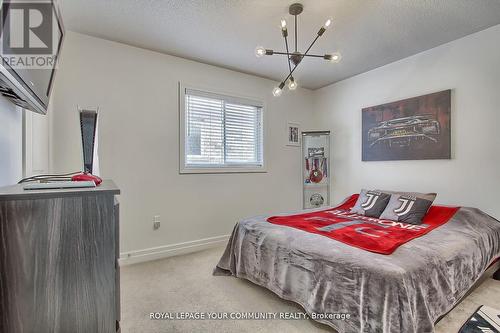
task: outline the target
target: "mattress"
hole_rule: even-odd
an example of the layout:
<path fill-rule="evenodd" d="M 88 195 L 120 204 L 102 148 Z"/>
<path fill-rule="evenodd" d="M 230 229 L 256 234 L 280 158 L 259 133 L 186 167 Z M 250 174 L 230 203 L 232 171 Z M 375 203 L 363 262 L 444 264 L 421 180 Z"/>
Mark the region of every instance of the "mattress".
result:
<path fill-rule="evenodd" d="M 245 219 L 236 224 L 224 253 L 214 271 L 214 275 L 230 275 L 248 280 L 272 291 L 282 298 L 298 303 L 314 319 L 332 327 L 341 333 L 359 332 L 408 333 L 434 332 L 434 323 L 441 316 L 449 311 L 467 292 L 495 259 L 500 256 L 500 222 L 476 208 L 460 208 L 454 216 L 445 224 L 425 235 L 403 245 L 390 255 L 377 254 L 354 247 L 324 236 L 289 227 L 267 223 L 268 216 L 261 216 Z"/>

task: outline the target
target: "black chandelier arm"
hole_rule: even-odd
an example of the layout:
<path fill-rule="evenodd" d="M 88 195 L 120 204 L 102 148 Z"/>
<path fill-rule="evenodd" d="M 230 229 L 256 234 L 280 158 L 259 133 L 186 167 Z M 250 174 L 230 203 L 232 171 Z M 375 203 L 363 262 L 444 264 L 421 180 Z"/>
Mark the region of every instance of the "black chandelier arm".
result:
<path fill-rule="evenodd" d="M 309 55 L 308 54 L 309 51 L 316 42 L 321 35 L 318 34 L 314 39 L 310 45 L 307 49 L 302 56 L 304 57 Z"/>
<path fill-rule="evenodd" d="M 319 33 L 314 39 L 310 45 L 307 49 L 302 56 L 302 57 L 307 56 L 307 55 L 309 51 L 315 43 L 317 40 L 321 35 Z M 300 64 L 300 61 L 299 63 L 295 65 L 295 66 L 290 72 L 286 78 L 282 81 L 283 84 L 291 77 L 293 73 Z"/>
<path fill-rule="evenodd" d="M 297 15 L 294 15 L 295 20 L 294 24 L 295 26 L 295 52 L 298 52 L 298 48 L 297 46 L 298 42 L 297 25 Z M 287 51 L 288 53 L 288 50 Z"/>
<path fill-rule="evenodd" d="M 288 45 L 287 36 L 284 36 L 285 43 L 286 49 L 287 59 L 289 70 L 290 73 L 291 71 L 291 65 L 290 60 L 289 49 Z"/>
<path fill-rule="evenodd" d="M 320 34 L 318 33 L 307 49 L 304 53 L 305 54 L 301 54 L 301 57 L 311 56 L 312 57 L 323 57 L 325 56 L 313 55 L 309 55 L 308 53 L 309 51 L 319 38 L 323 34 Z M 272 55 L 273 54 L 280 54 L 290 56 L 289 52 L 286 53 L 273 51 Z M 322 29 L 324 29 L 323 27 Z"/>
<path fill-rule="evenodd" d="M 303 56 L 306 57 L 311 57 L 320 58 L 324 58 L 324 55 L 308 54 Z"/>
<path fill-rule="evenodd" d="M 300 63 L 294 66 L 294 67 L 287 76 L 281 83 L 284 85 L 287 80 L 291 77 L 293 73 L 296 69 Z M 280 85 L 281 87 L 281 84 Z"/>
<path fill-rule="evenodd" d="M 268 55 L 276 54 L 277 55 L 283 55 L 292 56 L 293 54 L 294 53 L 284 52 L 273 51 L 273 53 Z M 325 55 L 307 54 L 301 55 L 303 57 L 312 57 L 321 58 L 325 58 Z"/>

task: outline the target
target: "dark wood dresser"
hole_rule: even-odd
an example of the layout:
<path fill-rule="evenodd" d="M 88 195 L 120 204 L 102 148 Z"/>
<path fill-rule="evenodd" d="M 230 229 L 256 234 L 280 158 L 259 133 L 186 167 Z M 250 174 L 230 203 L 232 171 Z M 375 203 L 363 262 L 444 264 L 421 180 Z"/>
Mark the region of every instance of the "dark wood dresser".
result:
<path fill-rule="evenodd" d="M 112 181 L 105 181 L 97 188 L 25 191 L 22 184 L 0 188 L 0 332 L 5 333 L 113 333 L 119 331 L 120 311 L 119 274 L 118 258 L 119 254 L 119 206 L 115 196 L 121 192 Z"/>

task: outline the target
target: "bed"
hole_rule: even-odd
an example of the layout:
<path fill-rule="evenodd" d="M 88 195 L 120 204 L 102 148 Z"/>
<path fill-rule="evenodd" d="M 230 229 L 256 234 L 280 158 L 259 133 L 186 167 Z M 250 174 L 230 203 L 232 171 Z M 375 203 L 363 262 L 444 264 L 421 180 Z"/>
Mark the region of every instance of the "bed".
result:
<path fill-rule="evenodd" d="M 407 333 L 434 333 L 434 324 L 463 298 L 484 275 L 488 268 L 497 268 L 500 255 L 500 222 L 476 208 L 460 208 L 447 223 L 418 238 L 412 240 L 400 246 L 390 255 L 374 253 L 336 241 L 324 236 L 285 226 L 268 223 L 268 216 L 259 216 L 243 220 L 236 224 L 224 253 L 214 271 L 214 275 L 229 275 L 246 279 L 275 293 L 281 298 L 298 303 L 315 320 L 330 326 L 340 333 L 362 332 Z"/>

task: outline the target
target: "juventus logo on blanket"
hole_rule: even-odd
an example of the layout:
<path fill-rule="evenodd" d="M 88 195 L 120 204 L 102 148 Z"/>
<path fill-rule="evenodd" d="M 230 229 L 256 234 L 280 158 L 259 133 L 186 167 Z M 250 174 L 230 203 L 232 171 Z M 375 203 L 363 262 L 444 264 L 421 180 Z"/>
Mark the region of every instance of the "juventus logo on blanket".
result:
<path fill-rule="evenodd" d="M 431 206 L 434 199 L 431 194 L 419 196 L 404 194 L 393 194 L 389 202 L 383 212 L 379 217 L 382 219 L 386 219 L 413 224 L 418 224 L 422 223 L 422 220 Z"/>
<path fill-rule="evenodd" d="M 403 216 L 409 213 L 411 210 L 416 200 L 416 198 L 410 198 L 400 197 L 399 200 L 401 202 L 401 206 L 398 208 L 394 210 L 394 213 L 399 216 Z"/>
<path fill-rule="evenodd" d="M 358 200 L 353 208 L 352 212 L 363 215 L 374 217 L 379 217 L 387 205 L 390 198 L 390 194 L 375 190 L 362 190 Z"/>
<path fill-rule="evenodd" d="M 361 207 L 365 210 L 369 210 L 374 207 L 374 206 L 379 198 L 381 193 L 369 192 L 367 194 L 367 201 L 362 204 Z"/>

